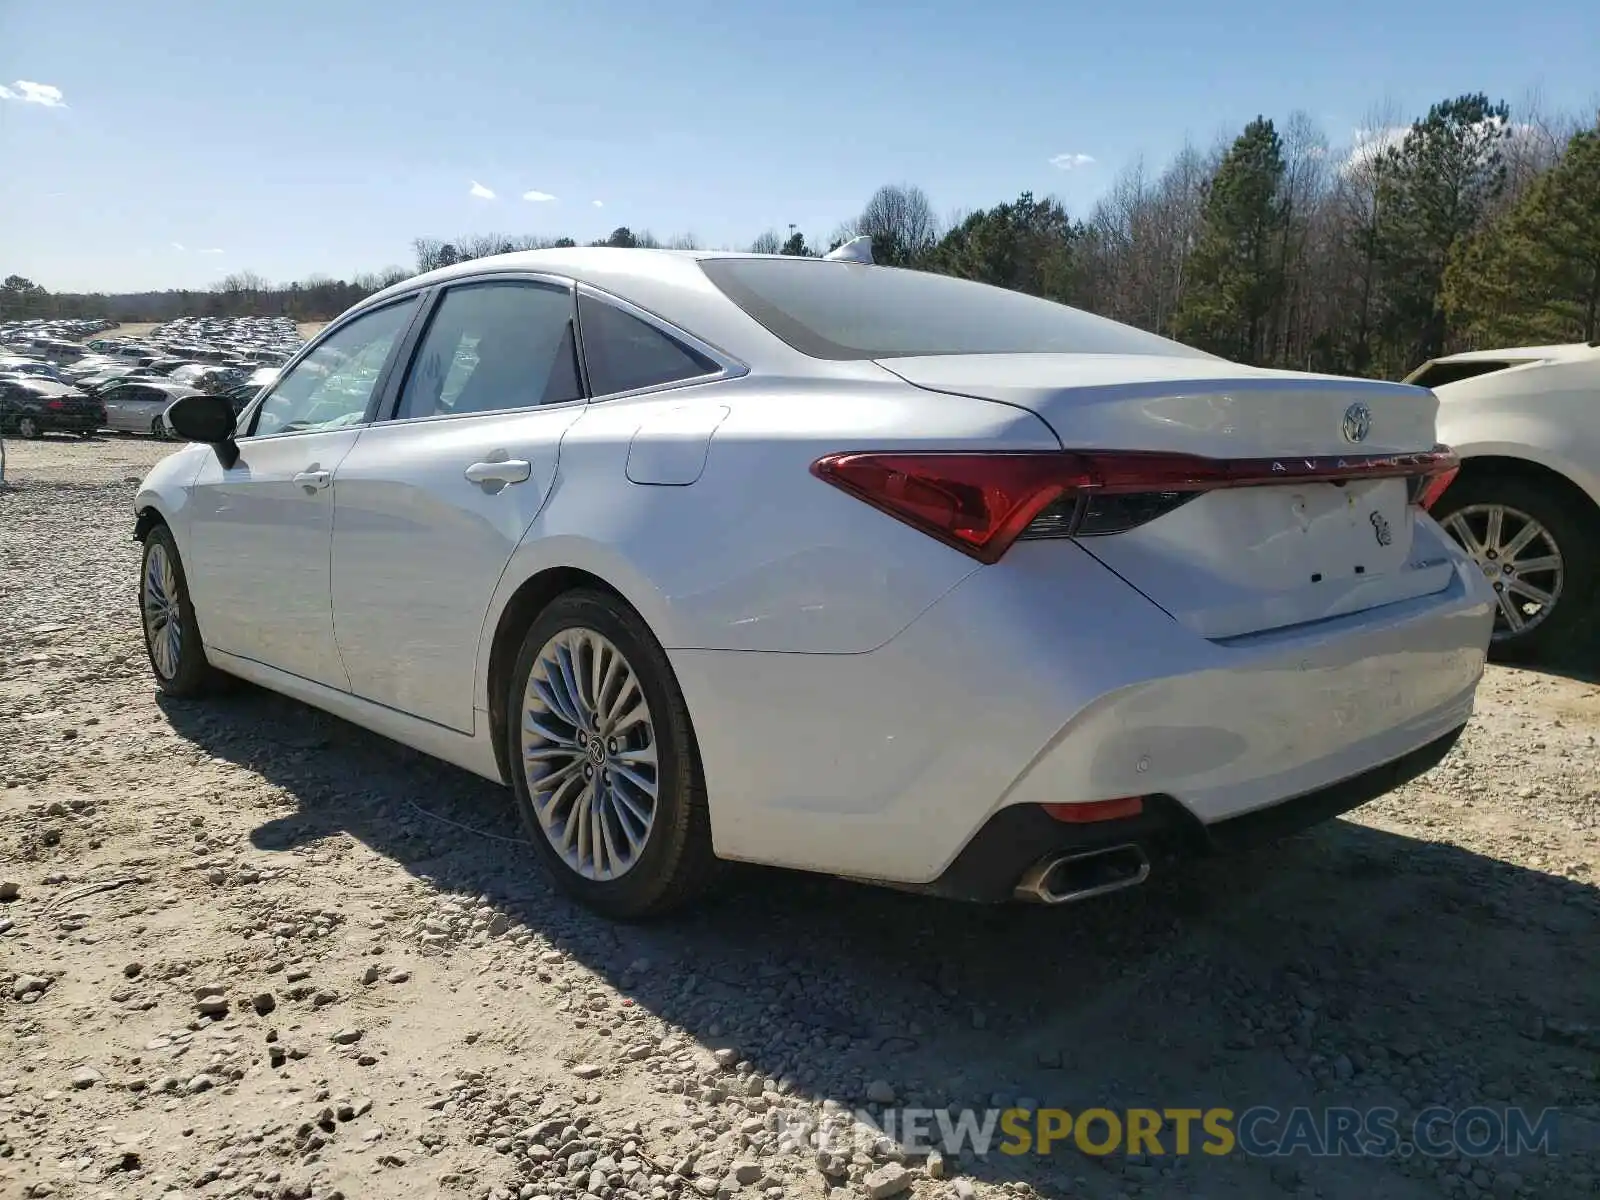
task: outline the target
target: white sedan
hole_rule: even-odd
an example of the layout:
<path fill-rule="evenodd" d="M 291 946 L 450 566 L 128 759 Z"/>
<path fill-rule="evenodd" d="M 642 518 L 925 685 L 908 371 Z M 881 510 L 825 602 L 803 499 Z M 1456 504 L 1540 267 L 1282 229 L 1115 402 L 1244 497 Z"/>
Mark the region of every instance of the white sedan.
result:
<path fill-rule="evenodd" d="M 1440 402 L 1439 428 L 1463 461 L 1459 476 L 1430 509 L 1437 520 L 1461 543 L 1494 586 L 1499 604 L 1492 653 L 1505 658 L 1546 656 L 1572 649 L 1595 625 L 1600 605 L 1600 347 L 1580 343 L 1467 352 L 1433 360 L 1416 369 L 1406 381 L 1434 389 Z"/>
<path fill-rule="evenodd" d="M 1489 584 L 1420 506 L 1454 463 L 1436 443 L 1434 396 L 1406 385 L 1248 369 L 1065 306 L 957 279 L 848 261 L 599 248 L 525 252 L 448 267 L 375 294 L 331 325 L 238 417 L 216 396 L 181 399 L 166 418 L 192 445 L 159 463 L 136 493 L 143 624 L 158 687 L 173 696 L 200 693 L 218 672 L 257 682 L 511 787 L 532 839 L 560 883 L 597 910 L 627 918 L 666 910 L 699 892 L 720 859 L 775 864 L 973 899 L 1060 902 L 1132 885 L 1171 859 L 1316 822 L 1371 799 L 1439 762 L 1470 717 L 1495 610 Z"/>

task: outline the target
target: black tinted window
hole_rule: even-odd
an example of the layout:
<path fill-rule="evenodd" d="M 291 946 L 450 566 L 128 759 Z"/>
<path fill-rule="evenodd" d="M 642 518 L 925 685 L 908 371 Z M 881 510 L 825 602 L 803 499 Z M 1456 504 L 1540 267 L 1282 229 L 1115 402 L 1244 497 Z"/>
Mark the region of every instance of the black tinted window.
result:
<path fill-rule="evenodd" d="M 1416 386 L 1432 388 L 1496 372 L 1534 360 L 1524 359 L 1520 360 L 1473 360 L 1462 362 L 1432 362 L 1412 374 L 1406 381 Z"/>
<path fill-rule="evenodd" d="M 402 393 L 397 418 L 476 413 L 560 403 L 581 398 L 573 328 L 571 292 L 565 288 L 529 282 L 507 281 L 464 285 L 448 290 L 435 312 L 414 359 Z"/>
<path fill-rule="evenodd" d="M 944 354 L 1070 353 L 1213 357 L 1173 341 L 1039 297 L 957 278 L 917 271 L 801 258 L 726 258 L 702 260 L 702 270 L 725 295 L 780 339 L 811 358 L 861 359 Z"/>
<path fill-rule="evenodd" d="M 592 394 L 600 396 L 686 380 L 719 372 L 719 365 L 659 330 L 612 305 L 580 294 L 579 303 L 585 358 Z"/>

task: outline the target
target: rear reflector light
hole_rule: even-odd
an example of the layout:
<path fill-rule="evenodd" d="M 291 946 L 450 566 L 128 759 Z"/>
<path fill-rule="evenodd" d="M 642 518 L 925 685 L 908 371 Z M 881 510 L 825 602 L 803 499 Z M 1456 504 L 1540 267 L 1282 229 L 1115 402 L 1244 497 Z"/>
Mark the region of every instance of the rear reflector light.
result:
<path fill-rule="evenodd" d="M 1431 451 L 1397 455 L 1225 460 L 1179 454 L 1139 451 L 950 453 L 848 453 L 825 456 L 812 465 L 814 475 L 986 564 L 996 562 L 1018 538 L 1081 537 L 1119 533 L 1158 518 L 1201 494 L 1222 489 L 1318 482 L 1338 483 L 1391 478 L 1428 481 L 1459 466 L 1454 453 L 1442 445 Z"/>
<path fill-rule="evenodd" d="M 47 402 L 46 408 L 51 411 L 61 411 L 67 407 L 63 401 L 57 399 Z"/>
<path fill-rule="evenodd" d="M 1425 510 L 1430 510 L 1435 505 L 1459 474 L 1459 465 L 1451 465 L 1435 474 L 1416 478 L 1412 482 L 1412 502 Z"/>
<path fill-rule="evenodd" d="M 1143 797 L 1135 796 L 1093 802 L 1045 804 L 1041 806 L 1048 816 L 1065 823 L 1080 824 L 1136 817 L 1143 812 Z"/>

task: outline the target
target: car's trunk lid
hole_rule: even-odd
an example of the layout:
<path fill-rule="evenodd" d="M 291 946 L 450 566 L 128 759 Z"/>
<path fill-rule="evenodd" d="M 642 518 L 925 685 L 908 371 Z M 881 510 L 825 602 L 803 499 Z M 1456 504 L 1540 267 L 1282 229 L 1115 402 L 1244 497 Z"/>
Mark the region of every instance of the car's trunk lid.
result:
<path fill-rule="evenodd" d="M 1205 491 L 1180 503 L 1153 506 L 1158 515 L 1120 533 L 1078 537 L 1080 545 L 1187 626 L 1208 638 L 1223 639 L 1345 614 L 1436 592 L 1447 586 L 1452 568 L 1441 538 L 1419 535 L 1419 514 L 1404 478 L 1360 478 L 1363 463 L 1434 447 L 1437 401 L 1426 389 L 1371 381 L 1259 370 L 1209 358 L 1077 355 L 985 355 L 885 359 L 880 364 L 918 387 L 1008 403 L 1032 411 L 1051 426 L 1067 450 L 1155 452 L 1263 462 L 1266 474 L 1281 468 L 1285 483 Z M 1351 467 L 1349 480 L 1313 483 L 1295 478 L 1308 461 Z"/>

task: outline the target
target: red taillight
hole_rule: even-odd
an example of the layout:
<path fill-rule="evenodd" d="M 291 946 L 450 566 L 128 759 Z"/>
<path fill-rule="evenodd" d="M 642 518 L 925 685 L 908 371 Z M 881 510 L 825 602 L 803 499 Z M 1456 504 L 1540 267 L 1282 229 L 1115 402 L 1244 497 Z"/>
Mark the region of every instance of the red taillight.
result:
<path fill-rule="evenodd" d="M 1090 823 L 1135 817 L 1143 813 L 1143 797 L 1135 796 L 1083 803 L 1054 803 L 1041 806 L 1048 816 L 1065 823 Z"/>
<path fill-rule="evenodd" d="M 1458 476 L 1460 468 L 1458 463 L 1453 463 L 1436 473 L 1418 480 L 1415 486 L 1414 503 L 1425 510 L 1431 510 Z"/>
<path fill-rule="evenodd" d="M 821 457 L 811 468 L 819 478 L 983 562 L 994 563 L 1038 521 L 1037 537 L 1085 537 L 1120 532 L 1155 518 L 1199 494 L 1220 489 L 1391 478 L 1430 479 L 1456 467 L 1457 459 L 1447 447 L 1426 452 L 1377 456 L 1335 456 L 1271 459 L 1212 459 L 1174 453 L 1137 451 L 949 453 L 844 453 Z"/>
<path fill-rule="evenodd" d="M 63 411 L 66 406 L 63 401 L 57 399 L 46 402 L 46 408 L 51 411 Z"/>

